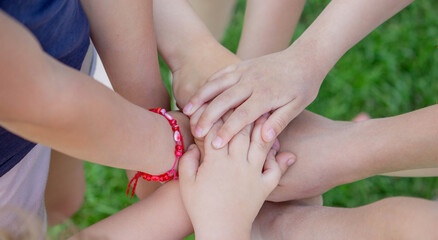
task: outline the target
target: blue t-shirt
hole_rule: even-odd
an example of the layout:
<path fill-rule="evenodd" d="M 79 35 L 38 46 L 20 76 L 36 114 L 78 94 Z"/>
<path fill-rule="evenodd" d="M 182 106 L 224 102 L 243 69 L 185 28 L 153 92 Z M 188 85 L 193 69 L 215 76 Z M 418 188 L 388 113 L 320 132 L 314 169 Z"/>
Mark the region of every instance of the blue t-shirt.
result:
<path fill-rule="evenodd" d="M 71 67 L 79 70 L 89 46 L 89 27 L 87 18 L 78 0 L 0 0 L 0 8 L 5 12 L 20 22 L 31 31 L 38 40 L 45 52 L 61 62 Z M 14 167 L 36 144 L 15 135 L 0 127 L 0 177 Z"/>

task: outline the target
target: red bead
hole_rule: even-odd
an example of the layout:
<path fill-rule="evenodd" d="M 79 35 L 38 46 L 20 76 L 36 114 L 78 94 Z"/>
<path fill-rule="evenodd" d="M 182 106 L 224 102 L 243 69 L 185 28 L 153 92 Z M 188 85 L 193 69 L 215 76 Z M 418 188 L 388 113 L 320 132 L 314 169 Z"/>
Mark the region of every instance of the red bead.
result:
<path fill-rule="evenodd" d="M 166 181 L 169 180 L 169 177 L 167 173 L 164 177 L 165 182 Z"/>
<path fill-rule="evenodd" d="M 179 131 L 175 131 L 174 134 L 174 140 L 178 142 L 181 141 L 181 133 Z"/>
<path fill-rule="evenodd" d="M 146 179 L 147 181 L 151 181 L 151 176 L 147 176 Z"/>
<path fill-rule="evenodd" d="M 180 129 L 178 125 L 173 125 L 172 128 L 173 131 L 176 131 Z"/>
<path fill-rule="evenodd" d="M 178 151 L 175 151 L 175 155 L 179 157 L 182 156 L 182 152 Z"/>
<path fill-rule="evenodd" d="M 153 181 L 159 181 L 159 177 L 157 176 L 152 176 L 151 179 Z"/>
<path fill-rule="evenodd" d="M 180 151 L 184 149 L 183 148 L 181 145 L 177 145 L 176 144 L 175 149 Z"/>
<path fill-rule="evenodd" d="M 170 125 L 172 125 L 172 126 L 177 124 L 176 120 L 174 119 L 170 120 L 168 120 Z"/>
<path fill-rule="evenodd" d="M 170 114 L 166 113 L 165 112 L 164 117 L 168 120 L 173 120 L 173 118 Z"/>

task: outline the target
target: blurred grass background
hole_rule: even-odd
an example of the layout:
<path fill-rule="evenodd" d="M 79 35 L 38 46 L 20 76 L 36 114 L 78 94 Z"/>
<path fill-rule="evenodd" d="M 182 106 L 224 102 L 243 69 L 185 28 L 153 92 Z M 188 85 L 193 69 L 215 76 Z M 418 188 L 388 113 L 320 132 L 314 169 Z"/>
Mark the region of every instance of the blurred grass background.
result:
<path fill-rule="evenodd" d="M 332 119 L 349 120 L 362 111 L 368 112 L 374 118 L 397 115 L 435 104 L 438 99 L 438 5 L 435 1 L 416 1 L 377 29 L 346 53 L 327 76 L 315 101 L 307 109 Z M 410 196 L 433 199 L 438 197 L 438 178 L 403 178 L 378 176 L 334 188 L 323 196 L 326 206 L 353 207 L 363 205 L 390 196 Z M 81 229 L 111 215 L 135 202 L 126 197 L 125 192 L 128 181 L 124 170 L 110 168 L 89 163 L 85 163 L 87 186 L 84 204 L 72 221 L 74 225 Z M 233 52 L 237 49 L 243 22 L 245 0 L 239 0 L 229 27 L 222 43 Z M 312 22 L 330 1 L 308 0 L 295 34 L 295 40 Z M 49 235 L 56 239 L 67 228 L 68 224 L 49 228 Z M 162 63 L 161 68 L 165 81 L 169 81 L 168 68 Z"/>

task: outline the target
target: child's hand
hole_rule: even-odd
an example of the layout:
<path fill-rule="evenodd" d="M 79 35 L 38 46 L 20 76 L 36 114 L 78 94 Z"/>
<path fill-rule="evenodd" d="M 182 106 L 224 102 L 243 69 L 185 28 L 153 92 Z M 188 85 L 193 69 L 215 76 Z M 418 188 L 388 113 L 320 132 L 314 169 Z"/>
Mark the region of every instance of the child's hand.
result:
<path fill-rule="evenodd" d="M 273 141 L 266 143 L 261 138 L 261 125 L 266 121 L 266 116 L 256 121 L 254 129 L 251 134 L 249 125 L 240 131 L 224 148 L 217 150 L 212 148 L 211 143 L 217 131 L 222 125 L 222 120 L 213 126 L 212 130 L 206 137 L 204 147 L 205 155 L 202 163 L 199 167 L 200 152 L 193 144 L 182 158 L 179 166 L 181 194 L 188 213 L 191 219 L 198 238 L 237 239 L 249 238 L 252 223 L 266 198 L 278 183 L 282 170 L 286 170 L 288 164 L 278 164 L 275 159 L 274 150 L 270 151 Z"/>
<path fill-rule="evenodd" d="M 272 111 L 272 114 L 263 126 L 262 131 L 263 139 L 268 142 L 274 140 L 290 121 L 315 99 L 323 78 L 320 73 L 310 73 L 308 63 L 298 58 L 288 58 L 285 53 L 280 52 L 229 66 L 211 77 L 207 83 L 194 95 L 184 109 L 184 113 L 191 115 L 195 112 L 206 102 L 213 99 L 209 105 L 202 114 L 196 127 L 195 136 L 200 137 L 205 136 L 211 127 L 224 113 L 233 108 L 237 107 L 234 112 L 219 130 L 213 144 L 217 148 L 224 146 L 231 138 L 245 126 L 251 123 L 265 113 Z"/>

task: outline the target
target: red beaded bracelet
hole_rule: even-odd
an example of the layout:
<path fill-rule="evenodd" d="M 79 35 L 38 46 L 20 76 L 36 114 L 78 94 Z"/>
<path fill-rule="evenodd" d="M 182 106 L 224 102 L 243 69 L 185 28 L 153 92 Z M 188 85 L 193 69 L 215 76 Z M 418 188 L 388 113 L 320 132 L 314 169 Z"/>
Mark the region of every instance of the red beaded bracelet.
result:
<path fill-rule="evenodd" d="M 169 181 L 173 179 L 178 180 L 178 172 L 174 169 L 177 165 L 178 161 L 184 152 L 184 147 L 183 138 L 180 131 L 176 120 L 172 116 L 167 113 L 165 109 L 157 108 L 155 109 L 149 109 L 149 111 L 154 112 L 163 116 L 166 118 L 171 126 L 174 133 L 174 139 L 176 143 L 175 150 L 175 161 L 173 167 L 167 172 L 160 175 L 153 175 L 139 171 L 136 174 L 130 181 L 128 185 L 127 194 L 128 196 L 131 187 L 131 183 L 133 183 L 132 193 L 131 194 L 131 199 L 135 192 L 136 186 L 139 178 L 141 177 L 148 181 L 154 181 L 165 182 Z"/>

